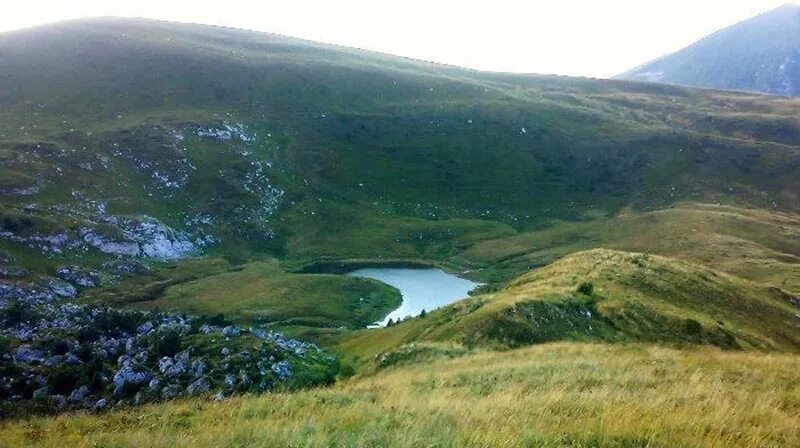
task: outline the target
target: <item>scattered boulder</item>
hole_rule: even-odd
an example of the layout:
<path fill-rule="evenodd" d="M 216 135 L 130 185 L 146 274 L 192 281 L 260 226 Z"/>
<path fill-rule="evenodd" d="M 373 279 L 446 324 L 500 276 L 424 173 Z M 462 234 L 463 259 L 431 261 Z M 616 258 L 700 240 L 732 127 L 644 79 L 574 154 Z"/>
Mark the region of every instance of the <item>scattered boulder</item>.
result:
<path fill-rule="evenodd" d="M 89 388 L 84 385 L 73 390 L 68 397 L 68 401 L 74 403 L 82 402 L 89 394 Z"/>
<path fill-rule="evenodd" d="M 0 266 L 0 277 L 9 278 L 22 278 L 27 276 L 31 273 L 26 269 L 14 266 Z"/>
<path fill-rule="evenodd" d="M 78 266 L 66 266 L 58 269 L 56 275 L 59 278 L 77 287 L 88 288 L 100 285 L 102 280 L 100 274 L 96 271 L 84 269 Z"/>
<path fill-rule="evenodd" d="M 169 399 L 177 397 L 181 395 L 181 390 L 179 386 L 175 384 L 171 384 L 165 387 L 164 387 L 161 393 L 162 398 Z"/>
<path fill-rule="evenodd" d="M 8 282 L 2 282 L 0 285 L 0 303 L 9 301 L 10 300 L 18 300 L 23 303 L 28 304 L 46 303 L 51 301 L 54 299 L 54 295 L 47 291 L 41 290 L 31 286 Z"/>
<path fill-rule="evenodd" d="M 148 385 L 149 389 L 153 391 L 155 391 L 159 390 L 160 386 L 160 381 L 158 378 L 155 378 L 151 379 Z"/>
<path fill-rule="evenodd" d="M 154 325 L 150 322 L 148 321 L 138 326 L 136 329 L 137 334 L 142 335 L 146 334 L 150 332 L 154 329 Z"/>
<path fill-rule="evenodd" d="M 100 398 L 102 399 L 97 400 L 92 407 L 93 410 L 98 411 L 106 409 L 109 405 L 109 401 L 104 398 Z"/>
<path fill-rule="evenodd" d="M 43 400 L 49 397 L 50 389 L 48 386 L 43 386 L 33 391 L 32 398 L 34 400 Z"/>
<path fill-rule="evenodd" d="M 42 364 L 45 366 L 49 367 L 53 367 L 58 365 L 62 363 L 63 361 L 63 356 L 59 355 L 54 355 L 44 360 Z"/>
<path fill-rule="evenodd" d="M 223 328 L 222 332 L 223 336 L 228 337 L 226 338 L 231 338 L 239 336 L 240 332 L 239 329 L 233 326 L 227 326 Z"/>
<path fill-rule="evenodd" d="M 64 361 L 65 363 L 73 365 L 82 363 L 82 361 L 78 356 L 71 352 L 70 352 L 65 355 Z"/>
<path fill-rule="evenodd" d="M 36 349 L 31 348 L 29 345 L 22 345 L 17 348 L 13 355 L 14 361 L 18 363 L 28 363 L 26 364 L 41 363 L 45 359 L 45 355 L 43 351 Z"/>
<path fill-rule="evenodd" d="M 53 406 L 58 409 L 59 409 L 63 408 L 66 404 L 66 398 L 62 395 L 58 394 L 51 397 L 51 401 Z"/>
<path fill-rule="evenodd" d="M 148 382 L 152 379 L 152 374 L 145 370 L 137 369 L 130 363 L 124 365 L 121 369 L 116 372 L 112 380 L 116 387 L 121 389 L 136 387 Z"/>
<path fill-rule="evenodd" d="M 200 328 L 200 332 L 203 334 L 208 334 L 213 333 L 219 331 L 218 327 L 206 324 L 203 324 Z"/>
<path fill-rule="evenodd" d="M 105 262 L 101 265 L 102 269 L 110 273 L 119 277 L 127 277 L 149 273 L 152 270 L 148 266 L 139 260 L 131 259 L 116 259 Z"/>
<path fill-rule="evenodd" d="M 77 295 L 77 289 L 72 284 L 58 278 L 46 276 L 40 278 L 39 281 L 42 287 L 48 290 L 53 294 L 59 297 L 66 298 L 75 298 Z"/>
<path fill-rule="evenodd" d="M 8 252 L 3 251 L 1 252 L 0 253 L 0 265 L 15 265 L 17 262 L 16 258 Z"/>
<path fill-rule="evenodd" d="M 107 359 L 111 356 L 110 355 L 107 350 L 103 349 L 99 349 L 93 352 L 93 353 L 96 358 L 103 359 L 103 360 Z"/>
<path fill-rule="evenodd" d="M 193 396 L 201 394 L 207 392 L 210 388 L 210 384 L 207 378 L 204 376 L 187 386 L 186 391 L 188 395 Z"/>
<path fill-rule="evenodd" d="M 56 410 L 66 406 L 99 410 L 122 404 L 141 403 L 155 399 L 197 395 L 220 390 L 219 399 L 227 398 L 230 394 L 268 390 L 291 376 L 294 368 L 304 372 L 306 365 L 334 370 L 336 366 L 335 359 L 323 355 L 298 358 L 298 349 L 312 353 L 318 353 L 316 346 L 286 338 L 277 333 L 261 332 L 260 346 L 237 352 L 229 346 L 210 350 L 206 342 L 215 341 L 216 334 L 203 333 L 195 319 L 175 315 L 119 310 L 113 308 L 49 301 L 16 302 L 22 307 L 20 315 L 36 317 L 27 321 L 7 319 L 0 323 L 0 336 L 11 339 L 11 345 L 4 345 L 0 358 L 0 363 L 16 363 L 11 370 L 14 374 L 0 377 L 0 403 L 23 410 Z M 60 385 L 56 384 L 58 370 L 79 365 L 90 367 L 83 384 L 64 395 L 51 395 Z M 163 334 L 177 335 L 179 346 L 188 348 L 174 355 L 153 359 L 152 354 L 172 349 L 160 344 L 159 337 Z M 231 325 L 224 328 L 207 326 L 205 330 L 234 338 L 245 331 Z M 78 290 L 73 284 L 61 279 L 49 278 L 50 283 Z M 186 344 L 202 343 L 193 347 Z"/>
<path fill-rule="evenodd" d="M 292 373 L 291 369 L 291 365 L 289 362 L 284 360 L 274 364 L 271 367 L 272 372 L 280 379 L 278 380 L 284 381 L 290 377 Z"/>
<path fill-rule="evenodd" d="M 185 374 L 189 368 L 188 353 L 185 356 L 177 355 L 173 358 L 168 357 L 164 357 L 159 360 L 159 372 L 170 378 L 176 377 Z"/>
<path fill-rule="evenodd" d="M 198 378 L 202 377 L 205 373 L 207 366 L 205 362 L 201 359 L 198 359 L 192 362 L 191 369 L 191 374 L 193 378 Z"/>
<path fill-rule="evenodd" d="M 231 374 L 227 374 L 225 377 L 224 381 L 226 385 L 230 387 L 234 387 L 236 384 L 237 380 L 235 375 Z"/>
<path fill-rule="evenodd" d="M 253 382 L 252 380 L 245 370 L 240 370 L 239 375 L 239 379 L 240 383 L 243 388 L 248 388 L 252 386 Z"/>

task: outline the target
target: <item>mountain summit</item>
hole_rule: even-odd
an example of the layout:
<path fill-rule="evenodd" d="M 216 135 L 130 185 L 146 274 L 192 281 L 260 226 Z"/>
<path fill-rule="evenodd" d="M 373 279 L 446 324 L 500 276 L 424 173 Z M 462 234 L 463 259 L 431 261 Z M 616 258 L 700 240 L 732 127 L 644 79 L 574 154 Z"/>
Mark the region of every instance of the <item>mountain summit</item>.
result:
<path fill-rule="evenodd" d="M 800 96 L 800 5 L 787 4 L 719 31 L 682 50 L 645 64 L 618 76 L 619 79 L 638 80 L 717 89 L 751 91 L 777 95 Z"/>

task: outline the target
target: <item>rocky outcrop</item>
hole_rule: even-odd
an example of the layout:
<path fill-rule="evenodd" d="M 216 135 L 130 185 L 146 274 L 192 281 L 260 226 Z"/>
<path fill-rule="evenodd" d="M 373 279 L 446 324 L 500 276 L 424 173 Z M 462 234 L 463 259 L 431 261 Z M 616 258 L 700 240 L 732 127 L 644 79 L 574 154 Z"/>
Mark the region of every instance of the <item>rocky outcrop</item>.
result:
<path fill-rule="evenodd" d="M 200 395 L 213 391 L 224 398 L 236 393 L 258 392 L 278 388 L 294 387 L 296 372 L 304 372 L 298 385 L 323 384 L 331 380 L 338 367 L 337 360 L 312 344 L 294 340 L 261 328 L 245 329 L 237 326 L 215 327 L 197 320 L 168 314 L 135 312 L 70 303 L 68 298 L 48 301 L 29 300 L 3 303 L 0 307 L 0 339 L 11 343 L 10 351 L 0 346 L 0 405 L 0 415 L 10 409 L 58 409 L 84 408 L 100 411 L 121 404 L 133 405 L 169 398 Z M 71 267 L 61 271 L 62 276 L 80 285 L 87 284 L 96 277 L 82 269 Z M 237 351 L 217 344 L 236 338 L 235 346 L 246 345 L 249 349 Z M 92 383 L 62 383 L 88 377 Z M 71 374 L 65 377 L 55 374 L 68 368 Z"/>

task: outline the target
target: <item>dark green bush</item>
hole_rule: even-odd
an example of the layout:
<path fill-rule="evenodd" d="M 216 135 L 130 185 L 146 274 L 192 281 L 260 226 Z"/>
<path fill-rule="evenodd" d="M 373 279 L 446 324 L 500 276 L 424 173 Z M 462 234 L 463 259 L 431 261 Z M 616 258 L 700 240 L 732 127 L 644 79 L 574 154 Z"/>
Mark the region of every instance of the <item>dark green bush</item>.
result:
<path fill-rule="evenodd" d="M 589 296 L 593 294 L 593 284 L 589 282 L 584 282 L 579 285 L 577 290 L 579 294 L 583 294 Z"/>

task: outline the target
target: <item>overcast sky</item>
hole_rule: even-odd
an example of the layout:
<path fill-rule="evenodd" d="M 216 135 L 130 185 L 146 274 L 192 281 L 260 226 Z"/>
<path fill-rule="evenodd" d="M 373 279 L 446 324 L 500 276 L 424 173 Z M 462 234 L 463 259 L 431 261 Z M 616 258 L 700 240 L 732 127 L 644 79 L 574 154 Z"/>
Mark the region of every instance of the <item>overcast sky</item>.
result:
<path fill-rule="evenodd" d="M 219 0 L 212 2 L 175 0 L 8 0 L 0 16 L 0 32 L 64 19 L 91 16 L 110 16 L 144 17 L 227 26 L 273 32 L 319 41 L 363 48 L 427 60 L 487 70 L 601 77 L 612 76 L 659 56 L 679 49 L 712 32 L 783 4 L 787 0 L 656 0 L 516 1 L 504 0 L 458 1 L 436 0 L 363 1 L 353 0 L 263 0 L 259 1 Z"/>

